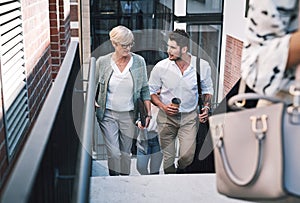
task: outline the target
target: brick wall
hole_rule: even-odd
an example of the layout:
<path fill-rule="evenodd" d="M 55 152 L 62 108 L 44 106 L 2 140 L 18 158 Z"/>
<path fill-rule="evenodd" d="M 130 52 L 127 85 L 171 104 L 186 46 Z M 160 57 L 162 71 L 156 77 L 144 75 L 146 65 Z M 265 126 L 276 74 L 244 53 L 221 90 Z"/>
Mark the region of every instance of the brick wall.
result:
<path fill-rule="evenodd" d="M 231 89 L 240 77 L 241 58 L 242 54 L 243 42 L 231 36 L 227 35 L 226 38 L 226 50 L 225 54 L 224 81 L 224 89 L 223 96 L 225 96 Z"/>
<path fill-rule="evenodd" d="M 49 12 L 48 6 L 49 8 L 48 0 L 41 0 L 37 1 L 33 0 L 25 0 L 22 5 L 23 15 L 22 13 L 23 24 L 24 48 L 26 61 L 25 65 L 27 73 L 27 83 L 29 103 L 30 118 L 33 122 L 35 118 L 51 85 L 51 77 L 50 70 L 51 72 L 50 49 Z"/>
<path fill-rule="evenodd" d="M 29 108 L 29 113 L 30 119 L 33 123 L 34 122 L 43 103 L 50 88 L 52 83 L 51 70 L 51 68 L 50 47 L 48 47 L 44 52 L 43 56 L 42 57 L 38 59 L 37 63 L 33 68 L 32 74 L 29 75 L 27 79 L 28 86 Z"/>
<path fill-rule="evenodd" d="M 61 65 L 67 49 L 69 45 L 71 37 L 70 26 L 70 6 L 69 1 L 59 0 L 49 0 L 50 24 L 51 47 L 51 51 L 52 73 L 52 78 L 55 79 Z"/>

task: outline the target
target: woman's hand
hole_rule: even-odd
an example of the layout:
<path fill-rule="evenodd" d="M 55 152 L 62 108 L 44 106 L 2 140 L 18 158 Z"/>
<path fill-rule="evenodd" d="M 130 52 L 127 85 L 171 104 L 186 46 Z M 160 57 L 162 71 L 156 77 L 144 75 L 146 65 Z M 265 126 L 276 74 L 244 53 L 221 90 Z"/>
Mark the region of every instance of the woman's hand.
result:
<path fill-rule="evenodd" d="M 95 101 L 95 108 L 99 108 L 100 107 L 98 103 Z"/>
<path fill-rule="evenodd" d="M 145 126 L 142 126 L 142 125 L 141 121 L 137 120 L 139 121 L 136 121 L 136 126 L 140 129 L 144 129 L 148 127 L 150 122 L 151 118 L 150 116 L 147 116 L 145 120 Z"/>
<path fill-rule="evenodd" d="M 140 129 L 144 129 L 144 128 L 141 123 L 141 121 L 137 121 L 136 124 L 136 126 Z"/>

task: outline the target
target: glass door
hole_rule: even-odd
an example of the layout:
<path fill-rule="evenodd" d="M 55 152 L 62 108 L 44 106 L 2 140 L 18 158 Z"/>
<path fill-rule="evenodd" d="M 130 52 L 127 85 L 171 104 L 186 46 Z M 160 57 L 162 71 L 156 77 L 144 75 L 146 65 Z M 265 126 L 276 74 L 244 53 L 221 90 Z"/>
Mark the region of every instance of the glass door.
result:
<path fill-rule="evenodd" d="M 214 109 L 217 105 L 219 77 L 219 69 L 221 46 L 222 27 L 223 19 L 223 0 L 186 0 L 186 10 L 183 12 L 181 6 L 176 6 L 180 8 L 175 7 L 175 13 L 180 13 L 180 15 L 174 17 L 174 27 L 184 28 L 190 35 L 191 40 L 190 49 L 191 54 L 199 57 L 207 61 L 211 68 L 212 78 L 214 86 L 213 105 Z M 177 9 L 181 11 L 176 11 Z"/>

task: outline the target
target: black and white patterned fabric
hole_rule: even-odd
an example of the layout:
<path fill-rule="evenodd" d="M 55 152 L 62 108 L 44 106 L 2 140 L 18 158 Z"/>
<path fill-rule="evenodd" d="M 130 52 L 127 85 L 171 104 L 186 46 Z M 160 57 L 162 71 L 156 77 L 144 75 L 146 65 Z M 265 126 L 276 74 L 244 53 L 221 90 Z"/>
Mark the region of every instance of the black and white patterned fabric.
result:
<path fill-rule="evenodd" d="M 275 96 L 280 91 L 286 91 L 294 79 L 293 69 L 287 71 L 285 70 L 288 57 L 289 42 L 291 33 L 297 30 L 298 26 L 298 0 L 250 0 L 246 29 L 246 39 L 244 43 L 242 58 L 241 74 L 248 86 L 257 92 L 266 95 Z"/>

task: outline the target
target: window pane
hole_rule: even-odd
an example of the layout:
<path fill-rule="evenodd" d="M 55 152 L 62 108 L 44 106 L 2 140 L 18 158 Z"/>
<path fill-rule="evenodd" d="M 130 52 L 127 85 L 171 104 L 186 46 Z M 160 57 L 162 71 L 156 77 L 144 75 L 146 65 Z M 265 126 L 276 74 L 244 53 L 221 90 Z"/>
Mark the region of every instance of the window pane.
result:
<path fill-rule="evenodd" d="M 222 11 L 222 0 L 187 0 L 187 12 L 188 14 L 211 13 L 221 13 Z"/>
<path fill-rule="evenodd" d="M 173 4 L 173 0 L 125 0 L 103 0 L 99 1 L 93 0 L 91 2 L 91 50 L 93 51 L 102 45 L 101 51 L 101 55 L 109 52 L 113 51 L 111 44 L 109 40 L 109 31 L 114 27 L 121 24 L 128 27 L 134 32 L 136 40 L 136 44 L 134 49 L 144 43 L 148 43 L 143 38 L 142 42 L 138 41 L 140 35 L 147 30 L 158 30 L 162 31 L 167 30 L 171 30 L 173 25 L 173 10 L 172 12 Z M 156 32 L 152 35 L 155 36 Z M 147 32 L 147 34 L 151 31 Z"/>
<path fill-rule="evenodd" d="M 218 72 L 219 62 L 220 49 L 221 29 L 221 25 L 188 25 L 187 30 L 190 35 L 191 41 L 190 50 L 191 54 L 200 57 L 200 58 L 205 60 L 210 64 L 212 80 L 213 80 L 214 90 L 213 103 L 216 103 L 217 99 L 218 80 L 219 74 L 218 76 L 219 70 Z"/>

